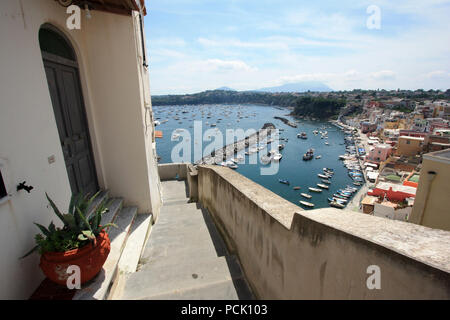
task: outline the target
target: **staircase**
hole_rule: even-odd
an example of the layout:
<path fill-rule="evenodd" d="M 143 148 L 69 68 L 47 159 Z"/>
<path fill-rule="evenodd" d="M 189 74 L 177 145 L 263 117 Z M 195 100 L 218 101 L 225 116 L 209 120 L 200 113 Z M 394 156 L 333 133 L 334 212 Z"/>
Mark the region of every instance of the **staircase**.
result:
<path fill-rule="evenodd" d="M 136 272 L 127 274 L 121 272 L 108 298 L 113 300 L 124 299 L 130 300 L 145 299 L 187 299 L 200 300 L 204 299 L 219 300 L 252 299 L 253 297 L 244 277 L 237 258 L 228 254 L 226 247 L 208 212 L 195 203 L 189 203 L 187 188 L 185 181 L 167 181 L 162 183 L 164 203 L 157 222 L 153 227 L 149 240 L 145 246 Z"/>
<path fill-rule="evenodd" d="M 81 289 L 77 291 L 72 300 L 103 300 L 107 298 L 115 278 L 122 272 L 135 272 L 138 264 L 141 251 L 145 244 L 152 222 L 152 214 L 137 214 L 137 207 L 123 207 L 123 198 L 109 198 L 109 192 L 103 190 L 95 200 L 90 210 L 94 210 L 102 201 L 107 200 L 107 206 L 110 210 L 103 215 L 101 223 L 103 225 L 110 223 L 116 224 L 118 228 L 110 227 L 108 232 L 111 243 L 111 250 L 101 272 L 91 281 L 83 285 Z"/>

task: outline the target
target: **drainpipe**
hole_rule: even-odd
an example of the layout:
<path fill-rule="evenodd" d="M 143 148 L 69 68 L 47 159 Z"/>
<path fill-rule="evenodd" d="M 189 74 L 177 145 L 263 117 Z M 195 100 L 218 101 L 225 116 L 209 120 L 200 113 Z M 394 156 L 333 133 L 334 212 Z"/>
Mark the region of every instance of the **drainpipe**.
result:
<path fill-rule="evenodd" d="M 419 216 L 418 223 L 420 225 L 422 225 L 424 213 L 427 206 L 429 196 L 431 188 L 431 185 L 437 173 L 434 171 L 428 171 L 427 174 L 426 178 L 428 183 L 427 184 L 426 196 L 424 205 L 421 211 Z"/>

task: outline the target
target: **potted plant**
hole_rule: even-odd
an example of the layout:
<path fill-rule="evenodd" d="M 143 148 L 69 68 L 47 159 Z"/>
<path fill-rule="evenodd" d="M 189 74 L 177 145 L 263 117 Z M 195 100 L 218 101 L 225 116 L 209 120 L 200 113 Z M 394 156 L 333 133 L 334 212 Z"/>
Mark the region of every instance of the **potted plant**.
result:
<path fill-rule="evenodd" d="M 101 270 L 107 258 L 110 251 L 110 240 L 106 231 L 110 226 L 115 226 L 114 224 L 100 225 L 102 215 L 108 211 L 106 207 L 106 200 L 102 201 L 93 211 L 91 208 L 92 203 L 99 193 L 92 196 L 79 194 L 72 196 L 67 214 L 62 214 L 55 204 L 46 193 L 46 196 L 54 212 L 63 223 L 62 228 L 57 228 L 52 220 L 48 228 L 36 223 L 34 224 L 42 231 L 35 236 L 36 246 L 22 258 L 27 256 L 36 251 L 41 253 L 40 266 L 45 275 L 54 282 L 65 286 L 68 277 L 67 270 L 68 267 L 74 265 L 80 268 L 81 283 L 85 283 L 95 277 Z"/>

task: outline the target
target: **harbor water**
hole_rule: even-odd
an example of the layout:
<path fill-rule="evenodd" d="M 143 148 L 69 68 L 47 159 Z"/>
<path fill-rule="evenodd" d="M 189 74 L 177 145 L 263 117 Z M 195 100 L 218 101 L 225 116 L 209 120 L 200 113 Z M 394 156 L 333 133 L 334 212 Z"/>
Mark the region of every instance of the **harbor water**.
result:
<path fill-rule="evenodd" d="M 306 209 L 299 201 L 303 200 L 314 204 L 315 209 L 330 206 L 327 200 L 338 190 L 344 188 L 348 185 L 353 186 L 353 182 L 338 155 L 346 154 L 346 146 L 344 142 L 344 132 L 329 122 L 305 120 L 298 120 L 288 115 L 290 110 L 278 107 L 251 105 L 195 105 L 191 106 L 153 106 L 155 120 L 161 123 L 155 129 L 163 132 L 163 138 L 157 140 L 157 153 L 160 158 L 160 163 L 173 163 L 171 156 L 172 150 L 181 141 L 172 141 L 172 136 L 177 129 L 184 129 L 190 132 L 192 138 L 188 141 L 191 145 L 191 150 L 194 150 L 195 144 L 200 142 L 194 140 L 194 121 L 202 121 L 203 133 L 208 129 L 220 131 L 225 139 L 227 129 L 249 129 L 260 130 L 265 123 L 273 123 L 277 129 L 282 129 L 279 133 L 280 143 L 285 145 L 284 149 L 279 151 L 283 156 L 279 164 L 278 172 L 274 175 L 261 175 L 260 167 L 265 165 L 261 163 L 250 164 L 247 155 L 244 163 L 239 163 L 236 171 L 289 201 Z M 329 189 L 318 193 L 308 190 L 309 187 L 319 188 L 317 184 L 323 184 L 322 179 L 317 176 L 323 173 L 323 168 L 329 168 L 334 170 L 334 174 L 330 181 Z M 307 161 L 303 161 L 303 154 L 310 148 L 314 149 L 314 159 Z M 282 117 L 296 123 L 298 127 L 294 128 L 273 117 Z M 321 134 L 314 135 L 313 130 L 322 131 L 327 131 L 328 138 L 321 138 Z M 297 134 L 305 131 L 307 139 L 298 139 Z M 312 195 L 312 199 L 307 199 L 301 196 L 301 192 Z M 258 158 L 267 153 L 268 149 L 260 150 Z M 289 180 L 289 185 L 280 183 L 278 179 Z M 203 148 L 212 142 L 203 141 Z M 192 152 L 191 162 L 197 161 Z M 293 189 L 300 186 L 299 190 Z M 320 159 L 315 158 L 320 155 Z"/>

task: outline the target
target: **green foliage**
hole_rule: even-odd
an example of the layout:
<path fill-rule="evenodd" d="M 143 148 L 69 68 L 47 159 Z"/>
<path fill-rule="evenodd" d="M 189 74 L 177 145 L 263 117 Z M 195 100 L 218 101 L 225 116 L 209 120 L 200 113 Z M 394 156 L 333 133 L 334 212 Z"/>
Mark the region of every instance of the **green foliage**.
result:
<path fill-rule="evenodd" d="M 42 233 L 35 236 L 36 246 L 21 258 L 24 258 L 37 250 L 41 255 L 46 252 L 63 252 L 75 249 L 80 248 L 90 243 L 94 244 L 98 235 L 105 229 L 115 225 L 114 224 L 100 225 L 102 215 L 108 211 L 106 204 L 106 200 L 104 200 L 92 210 L 92 205 L 99 192 L 93 196 L 79 194 L 72 196 L 67 214 L 63 214 L 57 207 L 47 194 L 46 195 L 48 201 L 57 217 L 63 222 L 63 228 L 57 228 L 52 220 L 48 228 L 36 223 L 35 224 Z"/>
<path fill-rule="evenodd" d="M 305 116 L 309 116 L 322 119 L 332 117 L 337 115 L 341 109 L 341 108 L 345 107 L 346 103 L 344 99 L 329 98 L 321 97 L 302 97 L 297 100 L 297 104 L 294 110 L 294 114 L 299 115 Z"/>

